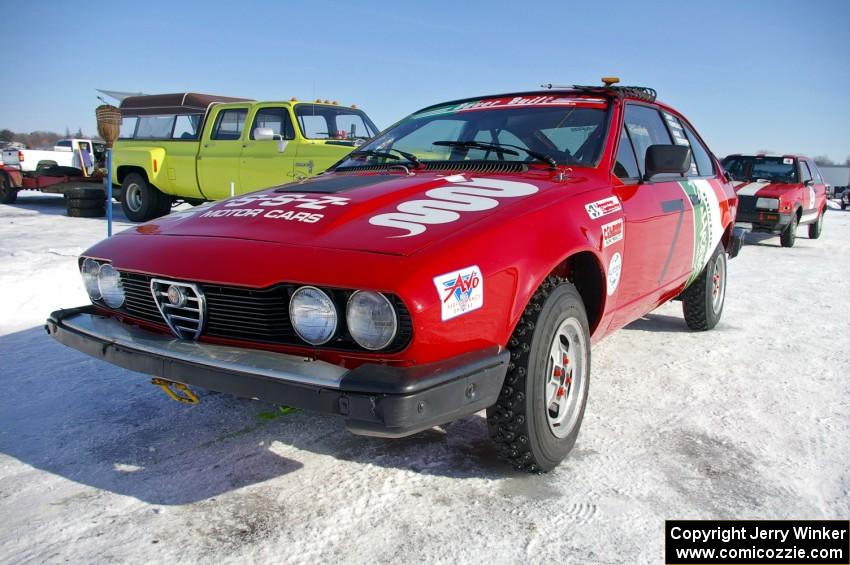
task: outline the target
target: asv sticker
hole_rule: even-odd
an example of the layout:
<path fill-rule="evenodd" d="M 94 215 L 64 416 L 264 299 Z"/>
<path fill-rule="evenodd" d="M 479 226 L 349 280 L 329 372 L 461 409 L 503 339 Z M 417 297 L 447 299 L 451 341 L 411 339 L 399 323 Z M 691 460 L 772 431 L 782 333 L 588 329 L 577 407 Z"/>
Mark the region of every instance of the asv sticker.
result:
<path fill-rule="evenodd" d="M 622 270 L 622 259 L 621 255 L 618 251 L 612 257 L 609 264 L 607 279 L 607 294 L 610 296 L 615 292 L 618 286 Z"/>
<path fill-rule="evenodd" d="M 619 199 L 615 196 L 614 196 L 586 204 L 585 207 L 588 214 L 591 219 L 596 219 L 621 210 L 621 205 Z"/>
<path fill-rule="evenodd" d="M 442 320 L 445 321 L 483 307 L 483 280 L 479 267 L 474 265 L 463 269 L 438 276 L 433 279 L 441 304 Z"/>
<path fill-rule="evenodd" d="M 603 249 L 615 243 L 622 240 L 624 236 L 624 223 L 622 218 L 615 221 L 603 225 L 602 227 Z"/>

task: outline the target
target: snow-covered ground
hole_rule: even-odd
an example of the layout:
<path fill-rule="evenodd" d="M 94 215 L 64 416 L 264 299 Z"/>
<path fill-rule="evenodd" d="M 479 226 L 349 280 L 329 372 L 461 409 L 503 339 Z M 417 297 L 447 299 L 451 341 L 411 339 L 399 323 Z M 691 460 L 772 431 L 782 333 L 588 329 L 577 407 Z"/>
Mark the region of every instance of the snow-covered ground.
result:
<path fill-rule="evenodd" d="M 401 441 L 351 436 L 337 418 L 300 411 L 283 416 L 271 405 L 208 393 L 192 408 L 172 402 L 144 376 L 119 369 L 62 346 L 47 336 L 41 324 L 52 309 L 88 303 L 76 267 L 76 254 L 105 235 L 105 220 L 65 217 L 61 198 L 24 194 L 17 205 L 0 208 L 0 562 L 427 562 L 659 563 L 663 558 L 663 520 L 679 518 L 850 518 L 850 212 L 830 210 L 821 240 L 808 240 L 802 228 L 795 249 L 780 248 L 777 237 L 757 237 L 730 265 L 726 312 L 716 331 L 691 334 L 683 324 L 678 303 L 665 306 L 596 346 L 590 400 L 577 448 L 557 470 L 541 477 L 515 473 L 497 460 L 481 414 Z"/>

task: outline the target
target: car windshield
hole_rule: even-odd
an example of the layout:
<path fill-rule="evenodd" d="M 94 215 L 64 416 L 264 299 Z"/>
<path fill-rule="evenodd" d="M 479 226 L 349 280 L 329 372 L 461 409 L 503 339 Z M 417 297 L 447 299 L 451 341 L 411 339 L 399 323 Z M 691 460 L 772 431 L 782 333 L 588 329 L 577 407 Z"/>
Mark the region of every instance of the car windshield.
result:
<path fill-rule="evenodd" d="M 795 158 L 786 157 L 736 156 L 724 159 L 723 166 L 726 171 L 734 180 L 743 181 L 756 181 L 761 180 L 779 183 L 794 183 L 799 182 Z"/>
<path fill-rule="evenodd" d="M 295 114 L 304 137 L 310 139 L 357 140 L 367 140 L 378 133 L 377 128 L 362 110 L 345 107 L 302 103 L 295 106 Z"/>
<path fill-rule="evenodd" d="M 601 98 L 560 96 L 519 96 L 478 100 L 429 108 L 409 116 L 348 156 L 337 168 L 416 162 L 493 161 L 536 162 L 545 166 L 554 164 L 595 166 L 599 159 L 604 142 L 608 110 L 608 102 Z"/>

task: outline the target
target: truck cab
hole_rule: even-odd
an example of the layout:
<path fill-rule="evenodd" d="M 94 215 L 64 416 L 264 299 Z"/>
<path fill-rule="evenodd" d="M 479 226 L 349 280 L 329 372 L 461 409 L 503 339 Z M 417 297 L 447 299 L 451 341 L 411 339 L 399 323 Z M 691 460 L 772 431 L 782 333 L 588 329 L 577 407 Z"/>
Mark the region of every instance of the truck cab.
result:
<path fill-rule="evenodd" d="M 192 202 L 210 201 L 303 179 L 318 174 L 353 150 L 356 146 L 377 133 L 377 129 L 365 113 L 355 107 L 346 107 L 330 101 L 303 102 L 298 100 L 264 102 L 187 93 L 180 95 L 132 96 L 122 101 L 122 129 L 113 155 L 113 173 L 117 183 L 121 185 L 122 205 L 128 218 L 134 221 L 144 221 L 166 214 L 174 201 L 179 199 Z"/>

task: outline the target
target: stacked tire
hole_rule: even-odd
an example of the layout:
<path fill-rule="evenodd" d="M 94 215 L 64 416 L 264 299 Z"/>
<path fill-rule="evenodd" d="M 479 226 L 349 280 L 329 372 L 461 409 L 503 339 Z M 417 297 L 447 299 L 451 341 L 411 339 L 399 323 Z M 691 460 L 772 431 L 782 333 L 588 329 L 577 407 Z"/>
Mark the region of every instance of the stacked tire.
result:
<path fill-rule="evenodd" d="M 104 189 L 98 187 L 79 187 L 70 189 L 65 192 L 65 196 L 67 208 L 67 215 L 71 217 L 85 217 L 89 218 L 102 217 L 106 215 L 105 206 L 106 202 Z"/>

